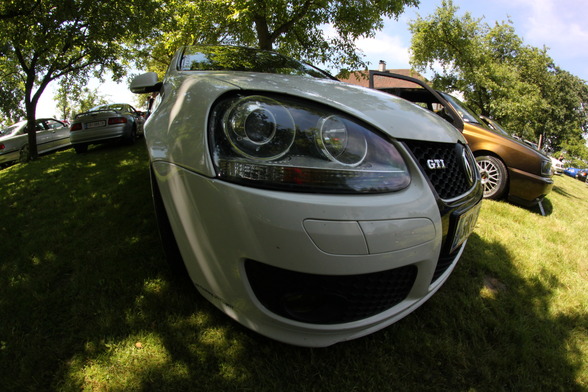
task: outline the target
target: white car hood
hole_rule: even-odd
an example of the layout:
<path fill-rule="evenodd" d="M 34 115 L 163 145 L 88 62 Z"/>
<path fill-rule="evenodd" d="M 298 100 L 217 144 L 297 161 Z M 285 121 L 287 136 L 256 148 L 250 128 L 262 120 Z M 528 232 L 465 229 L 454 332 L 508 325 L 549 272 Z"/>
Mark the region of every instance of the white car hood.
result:
<path fill-rule="evenodd" d="M 209 156 L 206 127 L 209 112 L 217 99 L 225 93 L 241 90 L 249 92 L 283 94 L 293 96 L 340 110 L 365 122 L 396 139 L 407 139 L 447 143 L 466 142 L 461 133 L 446 121 L 429 111 L 393 95 L 333 80 L 308 77 L 263 73 L 206 71 L 202 72 L 179 72 L 170 74 L 164 81 L 163 93 L 159 104 L 144 126 L 147 144 L 153 159 L 170 161 L 202 174 L 213 176 L 215 171 Z"/>
<path fill-rule="evenodd" d="M 217 79 L 230 83 L 243 90 L 264 91 L 292 95 L 325 104 L 343 111 L 371 124 L 391 136 L 400 139 L 424 140 L 440 142 L 453 143 L 459 140 L 465 143 L 465 139 L 461 135 L 452 125 L 429 111 L 393 95 L 370 89 L 333 80 L 289 75 L 237 72 L 207 72 Z"/>

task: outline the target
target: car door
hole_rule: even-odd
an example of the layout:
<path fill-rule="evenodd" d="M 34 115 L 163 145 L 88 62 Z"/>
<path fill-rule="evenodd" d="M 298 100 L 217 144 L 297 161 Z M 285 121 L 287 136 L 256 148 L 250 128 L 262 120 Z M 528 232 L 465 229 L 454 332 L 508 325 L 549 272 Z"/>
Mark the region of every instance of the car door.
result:
<path fill-rule="evenodd" d="M 422 80 L 407 76 L 383 71 L 369 71 L 369 88 L 376 89 L 400 97 L 429 110 L 437 114 L 449 122 L 462 133 L 464 129 L 464 124 L 462 118 L 448 102 L 436 91 L 429 86 Z"/>
<path fill-rule="evenodd" d="M 35 123 L 35 127 L 37 148 L 38 152 L 42 153 L 51 149 L 53 141 L 52 138 L 53 133 L 49 131 L 46 126 L 44 120 L 37 120 Z"/>
<path fill-rule="evenodd" d="M 70 142 L 70 131 L 69 127 L 65 124 L 57 120 L 53 119 L 48 119 L 44 121 L 45 127 L 49 134 L 50 145 L 52 149 L 57 148 L 68 145 Z"/>
<path fill-rule="evenodd" d="M 138 111 L 133 107 L 129 105 L 129 111 L 134 118 L 135 118 L 135 122 L 137 126 L 137 133 L 141 136 L 144 132 L 144 125 L 145 119 L 143 116 L 143 114 Z"/>

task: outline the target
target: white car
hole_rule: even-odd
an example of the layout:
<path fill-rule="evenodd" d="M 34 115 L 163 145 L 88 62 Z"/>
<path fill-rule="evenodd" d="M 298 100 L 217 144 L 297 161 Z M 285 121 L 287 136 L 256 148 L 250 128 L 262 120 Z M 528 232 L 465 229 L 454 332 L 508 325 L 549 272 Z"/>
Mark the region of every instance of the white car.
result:
<path fill-rule="evenodd" d="M 339 82 L 320 70 L 272 52 L 232 47 L 184 47 L 176 53 L 162 83 L 153 72 L 139 75 L 130 84 L 134 93 L 158 92 L 154 110 L 145 124 L 145 136 L 149 153 L 155 207 L 168 261 L 178 269 L 185 269 L 201 294 L 221 310 L 247 327 L 273 339 L 300 346 L 320 347 L 363 336 L 388 326 L 418 308 L 448 279 L 464 249 L 466 241 L 476 223 L 483 191 L 475 161 L 462 135 L 450 123 L 413 104 L 388 94 Z"/>
<path fill-rule="evenodd" d="M 28 159 L 29 149 L 28 133 L 26 120 L 25 120 L 0 130 L 0 164 L 7 164 L 16 161 L 24 161 Z M 51 118 L 42 118 L 35 121 L 35 125 L 37 149 L 39 154 L 48 152 L 68 147 L 70 144 L 70 132 L 69 128 L 64 122 Z"/>
<path fill-rule="evenodd" d="M 554 157 L 550 157 L 552 164 L 552 168 L 553 174 L 562 175 L 564 171 L 564 166 L 563 162 L 558 159 Z"/>
<path fill-rule="evenodd" d="M 127 143 L 132 144 L 143 134 L 144 114 L 138 111 L 131 105 L 124 103 L 116 103 L 97 106 L 84 113 L 77 114 L 71 125 L 71 143 L 77 153 L 85 153 L 90 144 L 98 144 L 115 140 L 122 140 Z"/>

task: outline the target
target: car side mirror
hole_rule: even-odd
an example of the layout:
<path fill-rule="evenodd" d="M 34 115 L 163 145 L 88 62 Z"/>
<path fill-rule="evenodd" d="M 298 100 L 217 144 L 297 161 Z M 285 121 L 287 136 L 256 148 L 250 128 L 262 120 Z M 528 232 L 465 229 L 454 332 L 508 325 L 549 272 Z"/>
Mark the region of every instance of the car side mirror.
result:
<path fill-rule="evenodd" d="M 131 81 L 130 90 L 132 93 L 139 94 L 155 92 L 160 90 L 162 86 L 162 83 L 157 81 L 157 74 L 154 72 L 148 72 L 137 76 Z"/>

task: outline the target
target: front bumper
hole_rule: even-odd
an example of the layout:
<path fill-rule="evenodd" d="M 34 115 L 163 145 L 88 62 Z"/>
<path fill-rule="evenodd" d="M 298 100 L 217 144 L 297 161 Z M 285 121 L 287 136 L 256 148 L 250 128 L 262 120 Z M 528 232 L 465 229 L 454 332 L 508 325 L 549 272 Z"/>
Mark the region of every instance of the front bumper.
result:
<path fill-rule="evenodd" d="M 449 276 L 464 248 L 464 243 L 451 253 L 442 253 L 457 207 L 451 208 L 443 218 L 434 195 L 424 176 L 413 175 L 411 187 L 399 192 L 376 195 L 323 195 L 271 191 L 239 186 L 208 178 L 166 162 L 153 162 L 153 168 L 176 239 L 190 277 L 202 295 L 227 314 L 251 329 L 279 341 L 302 346 L 325 346 L 366 335 L 393 323 L 416 309 L 436 291 Z"/>
<path fill-rule="evenodd" d="M 524 206 L 530 207 L 535 205 L 551 192 L 554 185 L 553 179 L 550 177 L 543 177 L 539 176 L 513 168 L 509 168 L 509 175 L 510 179 L 509 188 L 509 193 L 508 197 L 511 201 Z"/>

